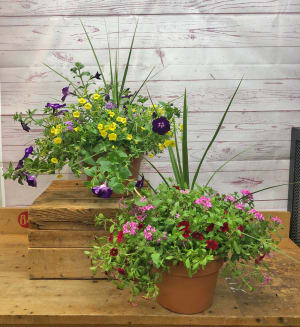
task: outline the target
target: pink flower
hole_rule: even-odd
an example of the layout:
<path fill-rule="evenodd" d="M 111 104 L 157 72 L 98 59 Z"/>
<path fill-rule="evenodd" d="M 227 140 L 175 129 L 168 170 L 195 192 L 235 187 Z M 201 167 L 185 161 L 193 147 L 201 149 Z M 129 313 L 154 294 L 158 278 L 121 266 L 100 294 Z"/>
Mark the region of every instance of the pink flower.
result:
<path fill-rule="evenodd" d="M 147 200 L 148 199 L 144 196 L 145 197 L 142 197 L 140 201 L 142 202 L 146 202 Z"/>
<path fill-rule="evenodd" d="M 233 196 L 229 195 L 226 195 L 224 199 L 228 201 L 233 202 L 236 200 Z"/>
<path fill-rule="evenodd" d="M 145 219 L 145 215 L 136 215 L 136 219 L 140 221 L 143 221 Z"/>
<path fill-rule="evenodd" d="M 151 242 L 152 238 L 152 232 L 153 234 L 156 230 L 155 227 L 153 227 L 149 224 L 144 231 L 144 235 L 146 240 L 150 240 Z"/>
<path fill-rule="evenodd" d="M 136 233 L 136 232 L 138 228 L 138 223 L 136 222 L 125 222 L 127 223 L 123 225 L 123 232 L 124 234 L 129 233 L 131 235 L 137 234 Z"/>
<path fill-rule="evenodd" d="M 255 209 L 251 209 L 248 213 L 249 214 L 254 214 L 255 219 L 262 221 L 264 221 L 264 216 L 259 212 Z"/>
<path fill-rule="evenodd" d="M 180 214 L 176 213 L 175 218 L 178 218 L 176 219 L 180 218 Z"/>
<path fill-rule="evenodd" d="M 201 196 L 200 198 L 196 199 L 194 203 L 196 204 L 200 204 L 205 208 L 211 208 L 212 206 L 211 201 L 210 203 L 210 199 L 209 197 Z"/>
<path fill-rule="evenodd" d="M 266 274 L 265 273 L 264 278 L 263 285 L 266 285 L 271 279 L 271 277 Z"/>
<path fill-rule="evenodd" d="M 280 218 L 276 216 L 277 217 L 271 217 L 271 220 L 279 224 L 282 224 L 282 222 Z"/>
<path fill-rule="evenodd" d="M 253 194 L 251 193 L 252 192 L 246 189 L 244 189 L 239 192 L 241 192 L 243 196 L 247 196 L 249 198 L 247 199 L 253 200 Z"/>
<path fill-rule="evenodd" d="M 150 209 L 156 208 L 151 204 L 149 204 L 143 207 L 139 207 L 140 210 L 144 213 L 147 211 L 152 210 Z"/>
<path fill-rule="evenodd" d="M 185 194 L 189 194 L 190 192 L 190 190 L 188 189 L 184 190 L 180 190 L 180 193 Z"/>
<path fill-rule="evenodd" d="M 130 223 L 126 222 L 123 226 L 123 232 L 124 234 L 129 233 L 130 233 L 130 230 L 128 230 L 128 224 Z"/>
<path fill-rule="evenodd" d="M 237 203 L 236 202 L 235 207 L 240 210 L 244 210 L 244 206 L 246 206 L 242 203 Z"/>
<path fill-rule="evenodd" d="M 167 232 L 163 232 L 163 238 L 166 239 L 167 239 Z"/>

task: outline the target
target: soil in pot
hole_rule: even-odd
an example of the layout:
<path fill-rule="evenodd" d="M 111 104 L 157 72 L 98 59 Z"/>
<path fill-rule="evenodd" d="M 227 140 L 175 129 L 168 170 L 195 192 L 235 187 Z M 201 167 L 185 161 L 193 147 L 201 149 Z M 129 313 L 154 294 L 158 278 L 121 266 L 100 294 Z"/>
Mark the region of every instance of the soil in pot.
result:
<path fill-rule="evenodd" d="M 157 285 L 159 288 L 159 294 L 157 298 L 157 302 L 164 307 L 176 313 L 191 314 L 199 313 L 207 309 L 212 305 L 214 293 L 218 276 L 219 270 L 223 264 L 223 260 L 216 260 L 209 263 L 204 270 L 201 269 L 190 278 L 184 265 L 181 263 L 175 266 L 170 266 L 170 273 L 164 272 L 162 274 L 162 282 Z"/>

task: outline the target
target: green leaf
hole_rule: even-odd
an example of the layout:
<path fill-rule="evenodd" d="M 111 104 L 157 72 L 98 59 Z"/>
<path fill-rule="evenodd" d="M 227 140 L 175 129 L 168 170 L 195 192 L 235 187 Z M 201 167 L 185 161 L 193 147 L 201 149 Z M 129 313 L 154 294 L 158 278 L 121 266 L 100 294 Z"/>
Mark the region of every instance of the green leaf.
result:
<path fill-rule="evenodd" d="M 121 183 L 117 183 L 111 186 L 113 191 L 114 192 L 118 194 L 120 194 L 124 193 L 125 189 L 124 185 Z"/>
<path fill-rule="evenodd" d="M 240 248 L 234 239 L 233 244 L 233 246 L 236 253 L 239 254 L 241 253 Z"/>
<path fill-rule="evenodd" d="M 151 256 L 153 263 L 157 269 L 158 268 L 160 267 L 160 253 L 156 252 L 154 253 L 152 253 Z"/>
<path fill-rule="evenodd" d="M 112 165 L 110 161 L 102 160 L 102 158 L 100 158 L 97 160 L 97 164 L 101 165 L 100 166 L 100 170 L 101 172 L 105 172 L 110 171 L 110 170 L 112 166 Z"/>
<path fill-rule="evenodd" d="M 168 187 L 169 187 L 169 184 L 165 178 L 158 170 L 147 158 L 144 158 L 154 169 L 159 175 Z"/>
<path fill-rule="evenodd" d="M 183 185 L 181 185 L 181 178 L 178 166 L 173 150 L 171 146 L 169 146 L 168 149 L 173 171 L 176 181 L 177 185 L 180 185 L 182 189 L 183 187 Z"/>
<path fill-rule="evenodd" d="M 187 269 L 190 269 L 191 268 L 191 264 L 189 259 L 188 257 L 185 261 L 185 265 Z"/>
<path fill-rule="evenodd" d="M 187 135 L 187 115 L 188 109 L 187 105 L 186 92 L 186 88 L 185 90 L 184 97 L 183 116 L 183 124 L 182 143 L 182 150 L 183 172 L 184 182 L 186 185 L 188 189 L 189 187 L 189 173 L 188 154 Z"/>
<path fill-rule="evenodd" d="M 84 172 L 87 176 L 93 177 L 96 173 L 97 171 L 97 167 L 94 166 L 90 168 L 86 168 L 85 167 Z"/>
<path fill-rule="evenodd" d="M 214 142 L 222 126 L 229 109 L 236 94 L 240 86 L 243 79 L 241 79 L 232 97 L 231 98 L 229 103 L 226 109 L 218 126 L 214 134 L 212 139 L 206 149 L 202 157 L 198 166 L 192 182 L 191 190 L 193 189 L 197 179 L 200 169 L 205 158 L 210 148 Z"/>
<path fill-rule="evenodd" d="M 132 175 L 130 169 L 129 171 L 128 167 L 121 167 L 119 170 L 120 177 L 125 180 L 126 179 L 130 177 Z"/>

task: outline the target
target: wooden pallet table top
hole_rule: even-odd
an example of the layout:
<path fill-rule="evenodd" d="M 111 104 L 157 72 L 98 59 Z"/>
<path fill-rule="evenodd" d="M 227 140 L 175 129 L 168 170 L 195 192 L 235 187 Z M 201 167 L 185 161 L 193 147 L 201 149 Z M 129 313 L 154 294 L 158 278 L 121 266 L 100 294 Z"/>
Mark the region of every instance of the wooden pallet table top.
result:
<path fill-rule="evenodd" d="M 203 313 L 194 315 L 182 315 L 173 313 L 161 307 L 154 301 L 148 301 L 142 298 L 136 300 L 136 307 L 128 304 L 128 291 L 117 290 L 113 284 L 105 280 L 29 280 L 27 274 L 27 239 L 25 235 L 2 234 L 0 240 L 0 283 L 1 287 L 0 306 L 0 326 L 18 326 L 22 325 L 31 326 L 99 326 L 196 326 L 300 326 L 300 264 L 292 261 L 283 255 L 277 254 L 272 258 L 271 265 L 274 275 L 270 284 L 263 287 L 259 283 L 253 293 L 238 288 L 234 281 L 219 277 L 213 306 Z M 300 249 L 288 239 L 284 239 L 281 245 L 288 255 L 300 260 Z"/>

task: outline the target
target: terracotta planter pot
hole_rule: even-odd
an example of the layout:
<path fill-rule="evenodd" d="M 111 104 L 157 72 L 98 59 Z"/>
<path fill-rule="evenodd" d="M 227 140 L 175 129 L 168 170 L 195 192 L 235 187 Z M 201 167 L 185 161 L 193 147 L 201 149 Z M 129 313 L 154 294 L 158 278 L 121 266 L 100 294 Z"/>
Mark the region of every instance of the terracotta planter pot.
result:
<path fill-rule="evenodd" d="M 139 178 L 139 174 L 142 158 L 142 156 L 137 158 L 132 159 L 131 164 L 129 168 L 132 174 L 129 178 L 131 179 L 138 180 Z M 119 198 L 125 195 L 123 194 L 118 194 L 114 193 L 113 192 L 112 197 L 116 197 Z M 89 176 L 87 176 L 87 180 L 90 181 L 92 178 Z M 128 183 L 126 182 L 123 184 L 125 185 Z"/>
<path fill-rule="evenodd" d="M 159 294 L 157 298 L 157 302 L 164 307 L 174 312 L 185 314 L 195 314 L 204 311 L 212 305 L 214 293 L 218 276 L 219 270 L 223 264 L 223 260 L 215 260 L 208 264 L 204 270 L 200 269 L 198 273 L 194 274 L 191 279 L 189 276 L 186 269 L 182 263 L 175 266 L 171 266 L 170 273 L 163 272 L 162 277 L 162 282 L 157 285 L 159 288 Z"/>

